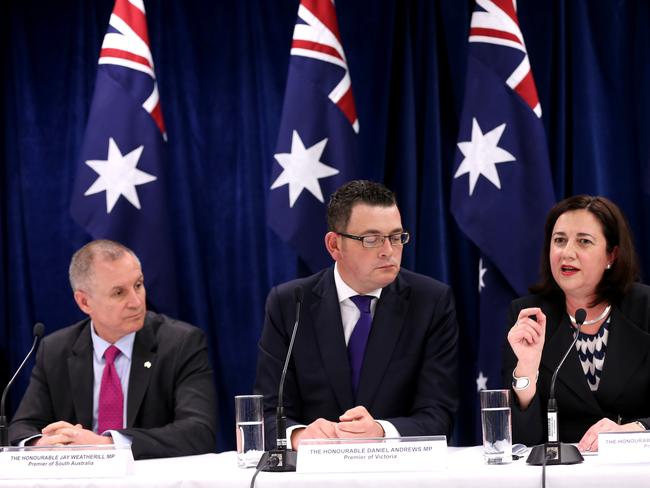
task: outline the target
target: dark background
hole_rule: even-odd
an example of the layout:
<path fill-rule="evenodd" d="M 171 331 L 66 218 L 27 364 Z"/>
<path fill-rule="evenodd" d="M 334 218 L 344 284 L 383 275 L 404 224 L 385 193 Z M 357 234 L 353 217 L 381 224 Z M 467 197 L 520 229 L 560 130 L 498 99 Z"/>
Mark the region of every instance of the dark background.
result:
<path fill-rule="evenodd" d="M 219 449 L 234 448 L 233 395 L 251 392 L 266 294 L 272 285 L 292 278 L 297 274 L 295 253 L 265 226 L 266 201 L 288 66 L 290 44 L 298 6 L 298 0 L 182 1 L 145 1 L 151 44 L 169 140 L 169 202 L 177 268 L 180 317 L 207 331 L 220 399 Z M 113 4 L 111 0 L 20 1 L 4 2 L 0 9 L 0 64 L 2 68 L 0 150 L 0 383 L 4 384 L 30 345 L 33 322 L 43 320 L 49 333 L 81 318 L 67 283 L 67 266 L 72 253 L 90 238 L 70 218 L 69 207 L 74 176 L 95 79 L 98 55 Z M 456 295 L 461 333 L 463 404 L 455 444 L 476 444 L 474 417 L 478 252 L 459 230 L 449 211 L 450 186 L 464 85 L 468 31 L 473 2 L 454 0 L 338 0 L 336 4 L 342 39 L 350 69 L 360 126 L 360 163 L 368 176 L 383 181 L 398 193 L 404 225 L 414 236 L 405 251 L 404 266 L 452 284 Z M 650 142 L 650 2 L 643 0 L 523 0 L 518 3 L 520 21 L 542 104 L 556 197 L 585 193 L 605 195 L 620 204 L 632 224 L 646 277 L 650 255 L 648 227 Z M 26 372 L 9 397 L 14 409 L 27 383 Z M 528 236 L 512 235 L 512 247 Z M 528 190 L 534 194 L 537 184 L 530 180 Z"/>

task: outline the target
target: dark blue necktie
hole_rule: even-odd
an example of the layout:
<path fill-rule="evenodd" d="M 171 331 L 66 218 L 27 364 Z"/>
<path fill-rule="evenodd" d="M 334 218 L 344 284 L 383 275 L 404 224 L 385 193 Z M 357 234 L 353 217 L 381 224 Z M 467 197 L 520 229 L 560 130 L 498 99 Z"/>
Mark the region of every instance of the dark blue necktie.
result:
<path fill-rule="evenodd" d="M 373 297 L 371 296 L 357 295 L 349 298 L 357 307 L 360 311 L 360 316 L 353 330 L 348 343 L 348 354 L 351 370 L 351 378 L 353 390 L 355 397 L 357 393 L 361 369 L 372 321 L 371 309 L 370 307 Z"/>

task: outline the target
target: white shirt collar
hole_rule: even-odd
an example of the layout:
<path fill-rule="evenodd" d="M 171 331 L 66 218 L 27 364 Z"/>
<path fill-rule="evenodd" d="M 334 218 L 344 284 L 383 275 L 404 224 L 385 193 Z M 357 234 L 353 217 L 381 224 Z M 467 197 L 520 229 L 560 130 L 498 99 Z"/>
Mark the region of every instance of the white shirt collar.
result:
<path fill-rule="evenodd" d="M 94 353 L 98 360 L 102 359 L 106 350 L 111 346 L 111 343 L 107 342 L 96 333 L 94 326 L 91 319 L 91 335 Z M 114 344 L 121 352 L 124 356 L 131 360 L 135 336 L 136 332 L 132 332 L 121 338 Z"/>
<path fill-rule="evenodd" d="M 343 279 L 340 275 L 338 268 L 338 263 L 335 263 L 334 270 L 334 276 L 335 282 L 339 303 L 353 296 L 359 295 L 359 293 L 349 286 Z M 379 288 L 372 291 L 364 294 L 364 295 L 373 296 L 379 299 L 379 298 L 383 289 Z"/>

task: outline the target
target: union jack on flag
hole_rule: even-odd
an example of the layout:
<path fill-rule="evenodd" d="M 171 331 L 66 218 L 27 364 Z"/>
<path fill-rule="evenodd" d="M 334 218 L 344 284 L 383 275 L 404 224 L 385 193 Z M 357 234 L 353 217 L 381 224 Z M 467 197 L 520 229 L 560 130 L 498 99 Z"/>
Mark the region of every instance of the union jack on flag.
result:
<path fill-rule="evenodd" d="M 533 111 L 537 116 L 541 118 L 541 108 L 538 97 L 523 36 L 520 29 L 516 9 L 516 1 L 510 0 L 504 0 L 484 1 L 478 0 L 477 5 L 483 7 L 485 11 L 475 11 L 472 17 L 469 36 L 469 43 L 482 43 L 513 48 L 520 54 L 504 51 L 506 55 L 515 55 L 513 60 L 503 66 L 502 76 L 507 75 L 505 82 Z M 495 57 L 494 69 L 498 70 L 499 58 Z"/>
<path fill-rule="evenodd" d="M 142 104 L 145 111 L 150 114 L 158 127 L 164 138 L 166 138 L 165 128 L 162 113 L 152 57 L 150 49 L 144 4 L 141 0 L 130 0 L 128 1 L 116 1 L 114 9 L 109 22 L 109 28 L 103 42 L 98 63 L 100 65 L 113 65 L 128 68 L 139 71 L 148 75 L 150 83 L 146 91 L 151 91 Z"/>
<path fill-rule="evenodd" d="M 479 248 L 481 255 L 477 272 L 480 307 L 480 327 L 477 389 L 501 386 L 500 369 L 501 364 L 500 351 L 503 342 L 507 306 L 516 296 L 526 294 L 528 287 L 536 281 L 542 243 L 545 217 L 555 201 L 541 110 L 528 56 L 517 14 L 515 0 L 477 0 L 471 21 L 465 94 L 452 187 L 451 209 L 460 228 Z"/>
<path fill-rule="evenodd" d="M 81 151 L 71 202 L 71 215 L 92 237 L 113 239 L 131 248 L 140 258 L 148 287 L 148 297 L 156 309 L 173 314 L 176 310 L 174 263 L 165 194 L 165 174 L 164 151 L 166 135 L 150 46 L 143 0 L 116 0 L 99 56 L 96 84 Z"/>
<path fill-rule="evenodd" d="M 272 171 L 267 215 L 269 226 L 284 240 L 292 244 L 300 257 L 314 272 L 332 262 L 323 245 L 323 237 L 326 231 L 325 212 L 326 199 L 341 184 L 358 176 L 356 170 L 359 123 L 356 112 L 350 75 L 340 36 L 334 3 L 332 0 L 302 0 L 298 9 L 298 16 L 294 31 L 284 103 Z"/>

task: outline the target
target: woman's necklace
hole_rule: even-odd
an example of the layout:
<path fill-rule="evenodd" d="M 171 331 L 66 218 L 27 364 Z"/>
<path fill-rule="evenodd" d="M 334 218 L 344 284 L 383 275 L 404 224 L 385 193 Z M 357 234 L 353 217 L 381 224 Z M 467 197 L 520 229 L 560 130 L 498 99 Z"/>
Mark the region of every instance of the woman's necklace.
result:
<path fill-rule="evenodd" d="M 601 314 L 601 315 L 594 319 L 583 322 L 582 326 L 586 326 L 594 324 L 602 320 L 607 317 L 610 311 L 612 305 L 608 305 Z M 576 321 L 574 316 L 570 314 L 569 315 L 572 324 L 576 326 Z"/>

